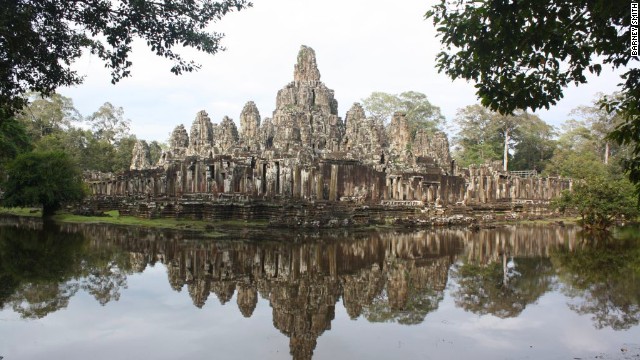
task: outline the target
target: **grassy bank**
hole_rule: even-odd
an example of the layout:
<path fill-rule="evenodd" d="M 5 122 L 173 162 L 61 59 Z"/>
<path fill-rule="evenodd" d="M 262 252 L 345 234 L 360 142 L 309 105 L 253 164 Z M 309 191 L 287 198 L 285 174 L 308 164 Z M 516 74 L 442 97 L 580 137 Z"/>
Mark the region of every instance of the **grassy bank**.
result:
<path fill-rule="evenodd" d="M 87 216 L 75 215 L 70 213 L 60 212 L 53 216 L 53 220 L 57 222 L 64 223 L 99 224 L 108 224 L 126 226 L 132 226 L 163 229 L 196 231 L 202 233 L 207 236 L 214 237 L 223 236 L 228 234 L 228 232 L 242 230 L 249 228 L 256 229 L 267 228 L 268 222 L 232 220 L 224 221 L 215 221 L 180 219 L 165 218 L 159 219 L 146 219 L 129 216 L 121 216 L 117 210 L 105 212 L 106 216 Z M 19 208 L 0 208 L 0 215 L 7 215 L 31 217 L 41 217 L 42 213 L 39 209 Z"/>
<path fill-rule="evenodd" d="M 42 213 L 41 209 L 37 208 L 12 208 L 0 207 L 0 215 L 9 215 L 25 217 L 42 217 Z"/>
<path fill-rule="evenodd" d="M 197 231 L 211 237 L 224 236 L 230 231 L 242 230 L 250 227 L 253 229 L 266 227 L 268 222 L 228 220 L 229 221 L 214 221 L 183 219 L 164 218 L 158 219 L 146 219 L 129 216 L 121 216 L 117 210 L 105 212 L 109 216 L 99 217 L 92 217 L 75 215 L 68 213 L 61 213 L 57 214 L 53 217 L 54 221 L 72 223 L 98 223 L 129 226 L 134 226 L 151 228 L 181 230 Z"/>
<path fill-rule="evenodd" d="M 525 219 L 502 221 L 496 221 L 492 223 L 498 225 L 515 224 L 529 224 L 550 225 L 562 223 L 575 225 L 579 223 L 580 219 L 579 217 L 572 217 L 565 216 L 561 217 L 548 217 L 537 219 Z"/>
<path fill-rule="evenodd" d="M 214 221 L 166 218 L 156 219 L 147 219 L 130 216 L 122 216 L 116 210 L 106 212 L 106 216 L 82 216 L 60 211 L 53 217 L 54 221 L 62 223 L 107 224 L 126 226 L 188 231 L 196 231 L 207 237 L 219 237 L 242 233 L 250 233 L 258 234 L 263 233 L 269 227 L 267 221 L 221 220 Z M 569 217 L 565 216 L 535 219 L 501 220 L 495 220 L 479 223 L 480 227 L 487 225 L 540 224 L 538 225 L 550 225 L 563 223 L 569 225 L 577 224 L 580 219 L 576 217 Z M 41 217 L 41 210 L 33 208 L 0 208 L 0 215 L 8 215 L 30 217 Z M 396 224 L 389 224 L 371 225 L 357 228 L 358 232 L 375 229 L 391 229 L 401 227 Z"/>

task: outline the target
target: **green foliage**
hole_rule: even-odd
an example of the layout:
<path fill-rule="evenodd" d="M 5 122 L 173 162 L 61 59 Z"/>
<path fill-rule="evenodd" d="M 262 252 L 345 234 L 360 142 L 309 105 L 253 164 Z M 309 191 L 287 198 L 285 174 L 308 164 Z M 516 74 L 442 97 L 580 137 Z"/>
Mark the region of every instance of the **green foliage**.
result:
<path fill-rule="evenodd" d="M 397 95 L 380 92 L 374 92 L 366 98 L 362 100 L 363 106 L 369 116 L 381 122 L 385 123 L 389 122 L 394 113 L 399 112 L 405 113 L 413 133 L 419 128 L 423 128 L 429 131 L 433 132 L 439 129 L 444 123 L 444 116 L 440 113 L 440 108 L 430 103 L 425 95 L 421 93 L 413 91 L 408 91 Z"/>
<path fill-rule="evenodd" d="M 129 169 L 133 147 L 137 138 L 129 133 L 130 120 L 124 117 L 124 110 L 107 102 L 85 119 L 93 129 L 89 130 L 73 125 L 83 118 L 74 107 L 71 99 L 56 94 L 50 98 L 37 98 L 25 107 L 17 118 L 28 128 L 36 150 L 42 152 L 50 152 L 57 151 L 66 153 L 75 164 L 82 170 L 93 170 L 105 172 L 121 172 Z M 152 141 L 151 150 L 157 162 L 162 151 L 162 144 Z"/>
<path fill-rule="evenodd" d="M 121 172 L 129 170 L 131 163 L 132 159 L 132 155 L 133 149 L 137 140 L 134 135 L 121 138 L 118 142 L 113 155 L 113 163 L 111 169 L 108 171 Z"/>
<path fill-rule="evenodd" d="M 598 135 L 590 128 L 588 124 L 582 121 L 571 120 L 566 122 L 563 126 L 564 131 L 556 142 L 557 147 L 545 171 L 545 175 L 567 177 L 575 179 L 586 179 L 592 177 L 606 177 L 612 167 L 605 165 L 600 153 L 597 145 L 599 141 Z"/>
<path fill-rule="evenodd" d="M 576 180 L 585 179 L 591 177 L 605 177 L 608 171 L 606 167 L 602 162 L 594 153 L 585 151 L 583 152 L 562 148 L 558 148 L 549 162 L 544 172 L 545 175 L 555 176 L 559 176 Z"/>
<path fill-rule="evenodd" d="M 67 155 L 61 152 L 31 152 L 20 155 L 7 165 L 7 178 L 3 185 L 5 192 L 3 202 L 5 206 L 24 206 L 43 205 L 43 216 L 49 216 L 65 202 L 80 201 L 83 197 L 83 187 L 80 172 Z"/>
<path fill-rule="evenodd" d="M 529 114 L 525 120 L 519 122 L 517 134 L 517 141 L 513 148 L 514 152 L 513 158 L 509 164 L 509 170 L 536 170 L 539 172 L 543 172 L 553 155 L 556 148 L 556 142 L 554 138 L 556 135 L 554 128 L 536 116 Z"/>
<path fill-rule="evenodd" d="M 621 164 L 631 180 L 636 186 L 640 198 L 640 69 L 635 68 L 623 76 L 628 80 L 624 83 L 623 90 L 615 97 L 604 99 L 601 103 L 606 110 L 620 115 L 621 120 L 615 128 L 608 137 L 624 147 L 628 148 L 628 153 L 623 159 Z"/>
<path fill-rule="evenodd" d="M 551 205 L 563 212 L 567 210 L 575 211 L 581 216 L 583 225 L 589 229 L 606 230 L 618 220 L 633 220 L 638 214 L 638 207 L 634 192 L 634 187 L 627 179 L 608 176 L 591 176 L 574 184 L 573 191 L 565 191 L 560 198 L 554 200 Z"/>
<path fill-rule="evenodd" d="M 483 164 L 489 161 L 499 160 L 502 156 L 495 148 L 494 144 L 482 142 L 484 143 L 472 144 L 474 143 L 464 146 L 457 146 L 454 150 L 454 158 L 456 159 L 456 163 L 463 167 L 467 167 L 476 164 Z"/>
<path fill-rule="evenodd" d="M 565 122 L 563 126 L 563 132 L 557 141 L 557 147 L 546 170 L 548 175 L 557 175 L 579 179 L 584 179 L 594 176 L 606 177 L 608 173 L 620 175 L 624 173 L 621 167 L 621 161 L 627 154 L 627 147 L 620 146 L 608 138 L 608 134 L 615 125 L 621 121 L 620 117 L 612 115 L 601 109 L 598 103 L 605 97 L 600 94 L 591 106 L 581 106 L 575 109 L 570 113 L 577 116 L 578 120 L 570 120 Z"/>
<path fill-rule="evenodd" d="M 87 121 L 91 124 L 94 135 L 97 139 L 105 140 L 112 144 L 114 144 L 128 134 L 131 121 L 124 118 L 124 111 L 122 107 L 116 107 L 107 101 L 95 112 L 87 117 Z"/>
<path fill-rule="evenodd" d="M 0 107 L 12 111 L 20 109 L 25 103 L 23 96 L 29 89 L 46 95 L 52 93 L 57 87 L 79 84 L 83 78 L 71 69 L 71 65 L 87 50 L 98 56 L 111 71 L 112 83 L 130 75 L 132 43 L 135 38 L 142 38 L 153 52 L 172 61 L 171 71 L 176 74 L 200 68 L 199 64 L 185 59 L 173 49 L 183 47 L 191 47 L 209 54 L 214 54 L 223 49 L 220 45 L 223 34 L 206 31 L 208 25 L 234 10 L 241 10 L 252 5 L 245 0 L 201 1 L 112 1 L 96 0 L 74 1 L 43 0 L 39 1 L 18 0 L 3 2 L 0 18 L 0 38 L 2 42 L 0 49 Z"/>
<path fill-rule="evenodd" d="M 455 156 L 458 163 L 463 166 L 468 166 L 472 164 L 482 164 L 488 161 L 500 160 L 503 155 L 504 138 L 500 134 L 498 130 L 498 118 L 496 114 L 479 105 L 471 105 L 458 110 L 456 118 L 454 120 L 455 127 L 458 131 L 453 140 L 456 148 L 455 152 Z"/>
<path fill-rule="evenodd" d="M 28 130 L 29 135 L 33 141 L 37 141 L 42 137 L 52 133 L 61 132 L 71 128 L 73 123 L 76 123 L 82 120 L 82 116 L 74 106 L 71 98 L 65 97 L 59 94 L 54 93 L 47 97 L 43 97 L 37 94 L 31 93 L 29 96 L 30 100 L 27 106 L 23 107 L 16 115 L 17 119 L 24 123 Z"/>
<path fill-rule="evenodd" d="M 150 156 L 151 164 L 156 164 L 159 160 L 162 154 L 163 150 L 169 149 L 168 148 L 165 143 L 163 143 L 153 140 L 149 145 Z"/>
<path fill-rule="evenodd" d="M 552 138 L 555 134 L 553 128 L 536 116 L 525 112 L 519 112 L 511 116 L 503 116 L 480 105 L 471 105 L 459 110 L 454 121 L 455 127 L 458 131 L 453 140 L 455 147 L 455 156 L 458 163 L 463 166 L 501 160 L 510 164 L 508 170 L 529 170 L 536 169 L 540 171 L 544 168 L 553 151 L 554 145 Z M 505 145 L 510 151 L 505 159 Z"/>
<path fill-rule="evenodd" d="M 19 154 L 31 149 L 31 143 L 24 125 L 13 117 L 6 117 L 4 111 L 0 108 L 0 179 L 3 178 L 5 164 L 14 158 Z"/>
<path fill-rule="evenodd" d="M 622 122 L 621 116 L 616 113 L 610 113 L 601 105 L 608 97 L 600 93 L 591 106 L 580 106 L 573 110 L 572 114 L 578 116 L 584 123 L 591 133 L 593 143 L 592 145 L 595 151 L 602 157 L 605 164 L 609 164 L 609 158 L 615 155 L 620 150 L 620 146 L 611 140 L 608 135 Z M 614 94 L 613 97 L 619 96 Z"/>

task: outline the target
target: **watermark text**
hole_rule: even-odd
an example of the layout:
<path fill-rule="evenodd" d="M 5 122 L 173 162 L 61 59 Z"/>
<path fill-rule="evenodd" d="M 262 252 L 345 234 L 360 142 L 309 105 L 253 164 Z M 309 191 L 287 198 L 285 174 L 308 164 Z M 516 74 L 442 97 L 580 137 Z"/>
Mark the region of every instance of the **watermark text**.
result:
<path fill-rule="evenodd" d="M 631 38 L 630 45 L 630 56 L 638 56 L 638 20 L 639 4 L 636 0 L 632 0 L 631 4 L 631 23 L 630 34 Z"/>

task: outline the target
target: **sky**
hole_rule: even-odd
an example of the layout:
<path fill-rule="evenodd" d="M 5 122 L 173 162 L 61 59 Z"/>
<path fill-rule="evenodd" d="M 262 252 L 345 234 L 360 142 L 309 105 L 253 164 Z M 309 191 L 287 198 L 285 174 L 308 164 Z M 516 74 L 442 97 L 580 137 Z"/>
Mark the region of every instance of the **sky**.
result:
<path fill-rule="evenodd" d="M 274 110 L 277 91 L 293 80 L 293 70 L 300 45 L 307 45 L 315 50 L 322 81 L 334 91 L 339 107 L 339 115 L 343 118 L 353 103 L 361 101 L 375 90 L 395 94 L 407 91 L 417 91 L 426 94 L 430 102 L 439 107 L 450 124 L 458 109 L 478 102 L 473 84 L 462 80 L 453 81 L 435 68 L 435 58 L 441 47 L 432 22 L 424 19 L 424 14 L 435 1 L 415 0 L 394 1 L 390 0 L 254 0 L 254 7 L 226 16 L 220 21 L 211 25 L 210 30 L 226 34 L 221 44 L 228 50 L 211 56 L 191 49 L 184 49 L 181 53 L 203 65 L 199 71 L 176 76 L 170 72 L 172 63 L 153 54 L 142 41 L 134 41 L 132 76 L 112 85 L 109 72 L 97 56 L 85 55 L 74 64 L 74 69 L 85 76 L 84 83 L 75 87 L 58 89 L 62 95 L 72 98 L 77 109 L 86 117 L 106 102 L 123 108 L 125 117 L 131 120 L 131 132 L 141 139 L 166 141 L 175 126 L 183 124 L 189 129 L 198 111 L 205 110 L 214 123 L 219 123 L 226 114 L 238 124 L 240 112 L 247 101 L 255 101 L 263 119 L 271 116 Z M 564 98 L 552 109 L 536 112 L 542 119 L 554 126 L 559 126 L 570 117 L 569 112 L 577 106 L 590 104 L 598 93 L 612 93 L 620 81 L 619 75 L 606 69 L 599 77 L 588 76 L 588 84 L 566 88 Z"/>

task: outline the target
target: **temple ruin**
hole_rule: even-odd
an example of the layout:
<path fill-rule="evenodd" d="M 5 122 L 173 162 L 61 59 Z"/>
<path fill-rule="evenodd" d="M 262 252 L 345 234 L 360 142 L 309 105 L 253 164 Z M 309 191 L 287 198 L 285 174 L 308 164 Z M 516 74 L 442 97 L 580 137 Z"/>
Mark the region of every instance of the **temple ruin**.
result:
<path fill-rule="evenodd" d="M 338 104 L 331 89 L 321 82 L 314 50 L 302 45 L 294 69 L 294 79 L 277 93 L 275 110 L 270 118 L 262 118 L 255 104 L 249 100 L 239 116 L 240 130 L 226 115 L 220 123 L 213 124 L 206 111 L 198 111 L 188 133 L 184 125 L 178 125 L 171 134 L 168 150 L 164 151 L 157 164 L 151 164 L 148 145 L 140 140 L 134 148 L 130 171 L 120 174 L 92 174 L 87 180 L 92 196 L 92 206 L 101 209 L 118 209 L 123 213 L 146 217 L 188 217 L 206 219 L 262 219 L 290 226 L 335 226 L 349 224 L 366 224 L 396 217 L 430 218 L 455 214 L 468 214 L 483 210 L 511 212 L 529 209 L 544 209 L 550 200 L 571 187 L 570 179 L 517 176 L 489 164 L 461 169 L 451 158 L 446 134 L 413 128 L 404 113 L 395 113 L 388 125 L 367 117 L 361 104 L 353 104 L 343 120 L 338 114 Z"/>

